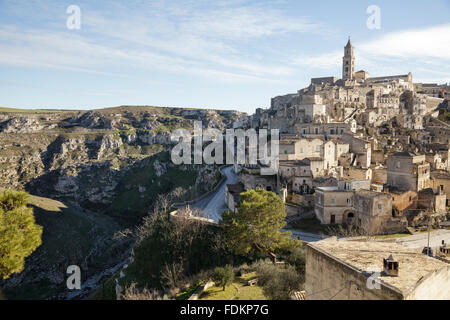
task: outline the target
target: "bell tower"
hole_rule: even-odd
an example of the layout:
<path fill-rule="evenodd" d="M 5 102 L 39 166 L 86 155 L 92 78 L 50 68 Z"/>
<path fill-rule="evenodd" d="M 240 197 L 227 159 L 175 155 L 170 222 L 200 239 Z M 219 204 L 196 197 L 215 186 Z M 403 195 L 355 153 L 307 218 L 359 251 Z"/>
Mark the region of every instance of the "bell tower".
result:
<path fill-rule="evenodd" d="M 352 44 L 351 45 L 350 36 L 347 44 L 344 49 L 343 66 L 343 73 L 342 78 L 344 81 L 353 79 L 355 70 L 355 63 L 354 48 Z"/>

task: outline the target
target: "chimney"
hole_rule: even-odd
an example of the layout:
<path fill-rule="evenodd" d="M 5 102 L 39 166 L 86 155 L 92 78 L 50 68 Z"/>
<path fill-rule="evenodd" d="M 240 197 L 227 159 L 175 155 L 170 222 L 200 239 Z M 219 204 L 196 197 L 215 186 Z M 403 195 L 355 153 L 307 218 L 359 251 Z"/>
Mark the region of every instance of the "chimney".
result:
<path fill-rule="evenodd" d="M 387 259 L 383 259 L 384 271 L 384 273 L 388 276 L 392 276 L 396 277 L 398 276 L 399 268 L 399 263 L 393 258 L 392 253 Z"/>

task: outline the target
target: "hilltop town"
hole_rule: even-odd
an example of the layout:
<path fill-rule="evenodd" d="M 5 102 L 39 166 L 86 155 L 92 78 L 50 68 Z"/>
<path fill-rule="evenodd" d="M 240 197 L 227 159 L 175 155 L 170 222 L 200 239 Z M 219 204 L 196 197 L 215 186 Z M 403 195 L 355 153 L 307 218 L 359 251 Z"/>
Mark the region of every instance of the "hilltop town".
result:
<path fill-rule="evenodd" d="M 335 77 L 313 78 L 309 87 L 300 90 L 296 93 L 272 98 L 270 109 L 257 109 L 256 113 L 234 123 L 234 128 L 276 129 L 280 130 L 278 177 L 254 175 L 255 165 L 236 166 L 245 189 L 260 188 L 279 192 L 284 197 L 290 213 L 295 214 L 295 206 L 309 207 L 323 224 L 354 224 L 370 233 L 392 233 L 404 231 L 409 227 L 421 226 L 420 216 L 428 209 L 435 211 L 434 225 L 446 221 L 446 214 L 450 192 L 450 163 L 449 159 L 450 125 L 438 119 L 441 110 L 447 111 L 450 94 L 450 86 L 414 83 L 412 74 L 376 77 L 372 79 L 367 71 L 355 71 L 355 60 L 354 47 L 349 39 L 344 51 L 341 80 Z M 362 203 L 370 203 L 370 210 Z"/>
<path fill-rule="evenodd" d="M 382 237 L 396 241 L 396 236 L 449 227 L 450 167 L 450 126 L 446 117 L 449 111 L 450 85 L 414 83 L 412 74 L 371 77 L 368 71 L 357 71 L 354 47 L 349 39 L 344 49 L 341 80 L 333 76 L 310 79 L 312 84 L 296 93 L 273 97 L 269 109 L 258 108 L 254 115 L 241 117 L 234 125 L 234 129 L 279 129 L 279 172 L 274 176 L 260 175 L 261 164 L 235 164 L 239 183 L 227 186 L 226 199 L 228 208 L 236 212 L 240 191 L 260 188 L 278 193 L 285 203 L 289 225 L 294 230 L 308 231 L 324 230 L 327 226 L 342 231 L 336 236 Z M 414 293 L 412 287 L 390 290 L 378 295 L 364 287 L 359 293 L 339 293 L 336 288 L 340 285 L 347 287 L 352 270 L 346 269 L 349 265 L 360 274 L 368 273 L 360 263 L 378 265 L 392 253 L 406 251 L 403 246 L 395 244 L 388 245 L 328 240 L 308 245 L 306 269 L 306 295 L 323 290 L 334 281 L 335 288 L 310 299 L 329 299 L 335 295 L 340 299 L 364 298 L 387 299 L 395 298 L 414 299 L 432 298 L 430 287 Z M 423 265 L 436 263 L 440 268 L 426 270 L 421 276 L 443 267 L 442 279 L 446 279 L 438 289 L 446 292 L 442 297 L 450 297 L 448 285 L 448 264 L 425 259 L 419 251 L 428 244 L 425 240 L 409 256 L 417 271 Z M 439 256 L 439 252 L 448 252 L 445 242 L 449 240 L 446 233 L 436 235 L 440 245 L 433 245 L 433 256 Z M 403 269 L 401 276 L 415 284 L 421 277 Z M 317 272 L 318 267 L 330 269 L 330 274 L 321 276 Z M 312 230 L 309 225 L 312 219 L 320 226 Z M 413 268 L 405 262 L 400 268 Z M 393 261 L 404 254 L 394 254 Z M 340 284 L 335 277 L 345 277 Z M 365 254 L 360 253 L 361 248 L 368 248 Z M 388 273 L 383 281 L 390 282 Z"/>

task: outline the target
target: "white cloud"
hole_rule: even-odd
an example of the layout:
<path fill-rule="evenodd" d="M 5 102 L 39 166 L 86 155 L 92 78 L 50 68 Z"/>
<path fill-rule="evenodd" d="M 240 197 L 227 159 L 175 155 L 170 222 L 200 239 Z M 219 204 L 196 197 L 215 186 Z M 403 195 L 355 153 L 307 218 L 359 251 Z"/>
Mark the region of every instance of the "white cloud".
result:
<path fill-rule="evenodd" d="M 55 28 L 55 16 L 62 5 L 55 1 L 52 5 L 47 1 L 48 11 L 39 11 L 42 22 L 47 20 L 47 24 L 39 24 L 40 29 L 4 25 L 0 26 L 0 64 L 30 67 L 51 68 L 98 73 L 110 73 L 104 69 L 117 66 L 199 75 L 220 81 L 269 82 L 276 82 L 294 73 L 295 69 L 290 66 L 280 66 L 280 62 L 258 51 L 259 45 L 264 51 L 263 43 L 259 42 L 261 38 L 279 37 L 293 33 L 316 32 L 318 26 L 304 17 L 293 17 L 282 11 L 258 2 L 250 3 L 240 0 L 211 2 L 203 0 L 166 1 L 156 0 L 152 1 L 135 1 L 131 4 L 113 3 L 108 4 L 108 10 L 100 11 L 82 5 L 82 29 L 79 33 Z M 5 9 L 16 15 L 21 11 L 30 21 L 34 17 L 29 14 L 35 8 L 42 8 L 43 4 L 41 0 L 33 0 L 29 8 L 15 3 L 8 3 Z M 62 10 L 58 19 L 66 19 Z"/>
<path fill-rule="evenodd" d="M 417 81 L 430 81 L 430 74 L 437 74 L 435 81 L 445 82 L 450 80 L 450 36 L 450 25 L 442 25 L 418 30 L 407 30 L 396 32 L 386 34 L 374 40 L 360 43 L 353 41 L 355 46 L 356 64 L 357 70 L 364 69 L 369 72 L 374 76 L 379 75 L 390 74 L 407 73 L 411 71 L 414 75 L 419 74 L 415 79 Z M 303 56 L 297 57 L 293 60 L 293 64 L 306 68 L 323 70 L 327 70 L 331 73 L 336 70 L 340 71 L 342 59 L 344 53 L 343 49 L 312 56 Z"/>
<path fill-rule="evenodd" d="M 424 59 L 430 58 L 450 60 L 450 24 L 418 30 L 407 30 L 388 34 L 378 39 L 364 43 L 359 46 L 362 53 L 374 56 L 384 56 L 407 59 L 417 58 Z"/>
<path fill-rule="evenodd" d="M 299 56 L 293 59 L 293 64 L 295 65 L 302 66 L 310 68 L 319 69 L 330 69 L 340 64 L 342 60 L 343 52 L 338 51 L 334 51 L 329 53 L 320 54 L 316 56 Z"/>

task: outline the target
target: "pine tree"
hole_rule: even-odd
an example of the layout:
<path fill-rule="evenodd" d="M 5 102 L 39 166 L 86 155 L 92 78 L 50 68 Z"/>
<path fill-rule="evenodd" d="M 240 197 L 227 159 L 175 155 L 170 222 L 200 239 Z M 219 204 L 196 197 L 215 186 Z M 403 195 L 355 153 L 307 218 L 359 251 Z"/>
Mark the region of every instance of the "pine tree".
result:
<path fill-rule="evenodd" d="M 224 229 L 227 235 L 227 242 L 229 246 L 235 254 L 265 254 L 269 255 L 274 263 L 276 263 L 276 252 L 280 250 L 289 250 L 300 245 L 297 241 L 291 238 L 291 233 L 279 231 L 285 226 L 286 211 L 284 204 L 277 194 L 259 188 L 241 193 L 241 200 L 239 204 L 237 213 L 233 213 L 229 211 L 223 214 L 223 221 Z"/>
<path fill-rule="evenodd" d="M 24 192 L 14 192 L 9 190 L 0 193 L 0 278 L 7 279 L 14 273 L 19 273 L 24 270 L 25 258 L 29 256 L 33 251 L 41 245 L 42 227 L 36 224 L 32 208 L 27 207 L 28 199 L 28 194 Z"/>

